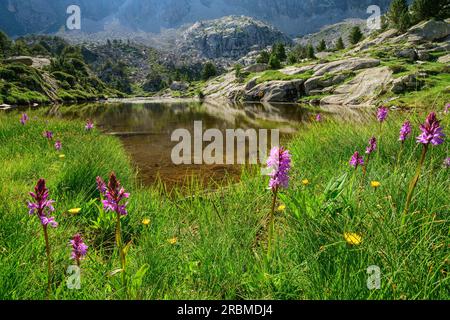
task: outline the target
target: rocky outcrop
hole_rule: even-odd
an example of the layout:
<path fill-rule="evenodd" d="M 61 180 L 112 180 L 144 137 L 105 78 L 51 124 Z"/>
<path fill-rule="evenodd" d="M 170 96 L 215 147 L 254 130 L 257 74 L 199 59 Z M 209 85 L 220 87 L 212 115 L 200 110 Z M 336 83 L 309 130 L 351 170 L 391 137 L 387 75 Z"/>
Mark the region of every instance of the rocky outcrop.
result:
<path fill-rule="evenodd" d="M 184 82 L 176 81 L 175 81 L 170 85 L 170 89 L 176 91 L 184 91 L 188 89 L 189 88 L 189 84 Z"/>
<path fill-rule="evenodd" d="M 247 72 L 254 73 L 266 71 L 268 69 L 268 65 L 263 63 L 258 63 L 251 65 L 243 69 L 244 72 Z"/>
<path fill-rule="evenodd" d="M 317 65 L 314 69 L 314 76 L 321 76 L 328 73 L 334 73 L 346 71 L 355 71 L 368 68 L 372 68 L 376 67 L 380 65 L 380 61 L 376 59 L 368 58 L 350 58 L 342 60 Z"/>
<path fill-rule="evenodd" d="M 211 80 L 207 83 L 203 91 L 204 94 L 210 98 L 215 99 L 225 98 L 232 101 L 236 101 L 242 97 L 246 90 L 245 87 L 246 87 L 245 83 L 238 82 L 234 72 L 230 72 L 226 74 Z M 256 79 L 255 82 L 256 85 Z"/>
<path fill-rule="evenodd" d="M 4 62 L 9 63 L 17 63 L 22 64 L 36 68 L 40 69 L 46 66 L 50 65 L 51 61 L 47 58 L 34 57 L 28 56 L 16 56 L 4 60 Z"/>
<path fill-rule="evenodd" d="M 357 105 L 370 105 L 376 98 L 379 91 L 387 86 L 391 80 L 392 72 L 388 67 L 378 67 L 365 70 L 361 72 L 353 79 L 347 83 L 337 87 L 334 91 L 333 95 L 326 97 L 321 100 L 321 104 L 344 105 L 354 106 Z"/>
<path fill-rule="evenodd" d="M 418 55 L 417 51 L 413 48 L 404 48 L 406 49 L 401 49 L 399 50 L 395 53 L 396 57 L 400 58 L 404 58 L 409 60 L 414 61 L 418 59 Z"/>
<path fill-rule="evenodd" d="M 404 92 L 420 90 L 424 83 L 424 81 L 418 78 L 423 77 L 427 75 L 421 74 L 423 75 L 415 74 L 411 74 L 409 75 L 403 76 L 399 78 L 392 81 L 392 86 L 391 91 L 396 94 L 404 93 Z"/>
<path fill-rule="evenodd" d="M 271 81 L 259 84 L 248 91 L 244 93 L 244 99 L 247 101 L 280 102 L 295 102 L 302 95 L 303 87 L 304 80 L 298 79 L 300 80 L 284 81 Z"/>
<path fill-rule="evenodd" d="M 337 74 L 331 77 L 327 77 L 315 76 L 307 80 L 304 84 L 304 90 L 306 95 L 313 95 L 317 94 L 322 93 L 324 88 L 328 88 L 335 85 L 339 84 L 350 78 L 353 74 L 349 72 L 344 72 L 346 73 Z"/>
<path fill-rule="evenodd" d="M 438 58 L 437 62 L 441 63 L 446 64 L 450 63 L 450 54 L 447 54 Z"/>
<path fill-rule="evenodd" d="M 445 21 L 441 21 L 431 20 L 420 23 L 410 29 L 407 34 L 408 36 L 408 41 L 413 42 L 429 41 L 433 41 L 445 38 L 450 34 L 450 18 Z"/>
<path fill-rule="evenodd" d="M 220 19 L 198 22 L 184 32 L 182 36 L 177 42 L 177 50 L 182 54 L 192 54 L 209 59 L 223 58 L 227 59 L 238 59 L 255 50 L 263 49 L 278 42 L 286 44 L 292 44 L 291 40 L 277 29 L 263 22 L 248 17 L 240 16 L 228 16 Z"/>

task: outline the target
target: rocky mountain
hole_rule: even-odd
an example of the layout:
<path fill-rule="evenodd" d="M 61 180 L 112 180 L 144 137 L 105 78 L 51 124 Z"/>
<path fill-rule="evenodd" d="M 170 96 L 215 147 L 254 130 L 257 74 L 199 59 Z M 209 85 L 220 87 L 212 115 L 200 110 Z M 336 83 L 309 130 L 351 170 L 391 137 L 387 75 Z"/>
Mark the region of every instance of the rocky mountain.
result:
<path fill-rule="evenodd" d="M 192 57 L 211 59 L 216 59 L 220 58 L 225 59 L 236 60 L 246 55 L 251 51 L 264 49 L 269 46 L 279 42 L 288 45 L 292 44 L 292 40 L 281 32 L 268 24 L 252 18 L 243 16 L 228 16 L 218 19 L 198 22 L 183 32 L 176 42 L 177 51 L 181 54 L 186 54 Z"/>
<path fill-rule="evenodd" d="M 103 31 L 113 22 L 119 24 L 122 28 L 139 31 L 158 33 L 163 29 L 174 28 L 204 20 L 209 20 L 231 15 L 246 15 L 270 23 L 288 35 L 295 36 L 311 33 L 317 31 L 323 26 L 339 22 L 347 18 L 365 18 L 369 16 L 366 11 L 369 5 L 379 5 L 383 11 L 388 7 L 390 0 L 94 0 L 1 0 L 0 5 L 0 28 L 6 31 L 11 36 L 23 35 L 29 33 L 53 33 L 64 27 L 67 18 L 66 9 L 69 5 L 75 4 L 81 6 L 82 18 L 82 30 L 87 33 L 91 33 Z"/>

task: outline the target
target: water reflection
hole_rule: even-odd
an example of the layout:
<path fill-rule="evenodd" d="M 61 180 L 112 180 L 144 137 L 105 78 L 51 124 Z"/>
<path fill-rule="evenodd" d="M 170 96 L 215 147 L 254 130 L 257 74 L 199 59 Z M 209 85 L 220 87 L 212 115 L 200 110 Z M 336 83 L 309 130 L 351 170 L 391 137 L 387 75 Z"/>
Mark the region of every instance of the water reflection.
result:
<path fill-rule="evenodd" d="M 237 180 L 241 171 L 241 165 L 174 165 L 171 160 L 172 149 L 178 142 L 171 142 L 171 135 L 174 130 L 181 128 L 188 129 L 193 137 L 193 129 L 194 121 L 202 121 L 203 130 L 212 129 L 218 129 L 224 133 L 226 129 L 279 129 L 281 142 L 284 142 L 306 122 L 313 118 L 317 111 L 302 107 L 296 104 L 233 104 L 222 101 L 218 102 L 210 101 L 202 103 L 196 102 L 165 102 L 137 101 L 137 103 L 130 102 L 102 103 L 67 106 L 58 106 L 50 109 L 50 114 L 67 118 L 92 118 L 99 128 L 109 134 L 118 136 L 131 156 L 138 169 L 140 179 L 146 184 L 154 183 L 158 176 L 169 186 L 184 184 L 192 175 L 205 184 L 219 182 L 227 176 Z M 338 115 L 343 113 L 331 108 L 327 112 Z"/>

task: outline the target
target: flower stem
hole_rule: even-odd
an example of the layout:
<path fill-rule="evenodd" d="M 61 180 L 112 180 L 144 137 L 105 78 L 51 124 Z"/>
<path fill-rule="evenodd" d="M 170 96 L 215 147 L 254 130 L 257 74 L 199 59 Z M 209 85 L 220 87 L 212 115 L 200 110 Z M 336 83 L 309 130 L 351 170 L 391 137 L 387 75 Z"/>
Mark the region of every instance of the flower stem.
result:
<path fill-rule="evenodd" d="M 52 271 L 50 253 L 50 246 L 48 236 L 48 232 L 47 225 L 43 225 L 44 236 L 45 240 L 46 247 L 47 263 L 48 278 L 47 285 L 47 299 L 51 298 L 50 297 L 51 291 L 51 277 Z"/>
<path fill-rule="evenodd" d="M 396 173 L 399 167 L 401 158 L 403 151 L 404 146 L 404 142 L 402 140 L 400 151 L 398 153 L 396 164 L 394 171 L 394 173 Z"/>
<path fill-rule="evenodd" d="M 125 274 L 126 270 L 125 268 L 126 266 L 125 255 L 123 249 L 121 237 L 121 228 L 120 217 L 121 217 L 120 213 L 117 213 L 116 230 L 116 242 L 119 252 L 120 259 L 122 272 L 121 271 L 122 277 L 122 283 L 126 290 L 126 278 Z"/>
<path fill-rule="evenodd" d="M 428 145 L 424 144 L 423 147 L 421 157 L 418 165 L 416 171 L 415 175 L 411 181 L 409 187 L 405 206 L 402 218 L 401 225 L 403 226 L 405 222 L 409 209 L 413 194 L 414 190 L 417 185 L 420 176 L 421 170 L 425 160 L 428 149 Z"/>
<path fill-rule="evenodd" d="M 278 188 L 275 188 L 273 192 L 273 196 L 271 212 L 270 216 L 269 227 L 268 246 L 268 250 L 267 254 L 269 258 L 271 253 L 272 240 L 274 232 L 274 215 L 277 197 Z"/>

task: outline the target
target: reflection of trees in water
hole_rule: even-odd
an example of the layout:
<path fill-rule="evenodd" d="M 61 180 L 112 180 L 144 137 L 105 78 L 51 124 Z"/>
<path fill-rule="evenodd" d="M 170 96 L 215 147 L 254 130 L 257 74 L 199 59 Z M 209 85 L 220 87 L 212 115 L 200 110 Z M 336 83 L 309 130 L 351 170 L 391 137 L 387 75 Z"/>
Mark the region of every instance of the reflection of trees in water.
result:
<path fill-rule="evenodd" d="M 207 101 L 203 103 L 191 102 L 165 103 L 161 102 L 147 103 L 93 103 L 57 106 L 52 107 L 48 110 L 49 115 L 71 119 L 93 119 L 97 125 L 109 132 L 117 132 L 129 154 L 139 169 L 139 179 L 146 184 L 151 184 L 160 179 L 170 187 L 182 185 L 193 179 L 203 185 L 221 183 L 225 180 L 235 181 L 239 178 L 242 165 L 174 165 L 170 157 L 172 148 L 177 143 L 170 140 L 171 133 L 178 128 L 186 128 L 192 133 L 195 120 L 201 120 L 203 129 L 217 128 L 223 132 L 227 129 L 280 129 L 281 144 L 286 144 L 290 136 L 283 133 L 294 133 L 304 123 L 314 120 L 316 114 L 320 112 L 326 119 L 334 118 L 347 122 L 363 121 L 373 116 L 374 109 L 352 109 L 347 107 L 331 106 L 320 108 L 294 104 L 231 103 L 226 101 Z M 250 154 L 246 148 L 246 160 Z"/>

